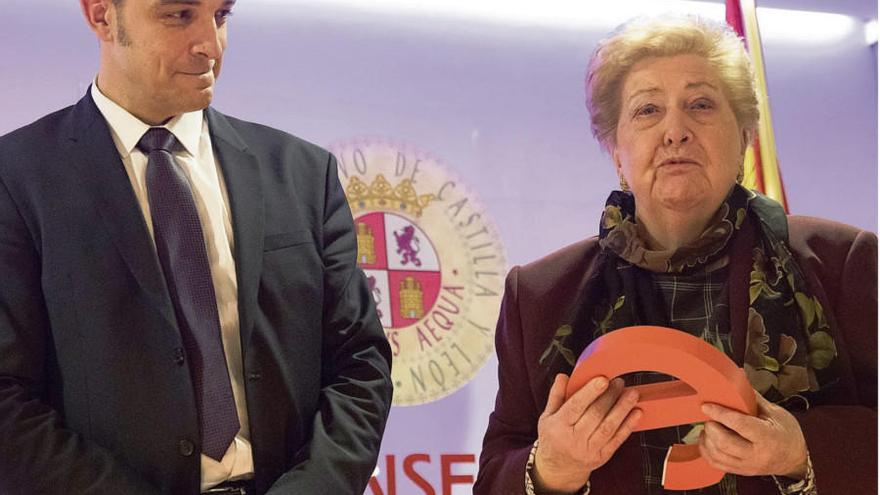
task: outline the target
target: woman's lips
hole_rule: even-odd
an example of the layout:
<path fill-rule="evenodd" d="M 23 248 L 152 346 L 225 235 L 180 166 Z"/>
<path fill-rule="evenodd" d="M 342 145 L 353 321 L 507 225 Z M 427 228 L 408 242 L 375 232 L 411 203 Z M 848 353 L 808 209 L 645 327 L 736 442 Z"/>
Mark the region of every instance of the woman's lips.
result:
<path fill-rule="evenodd" d="M 699 163 L 691 160 L 677 159 L 675 160 L 669 160 L 663 161 L 659 166 L 657 171 L 661 170 L 665 173 L 683 173 L 689 171 L 695 167 L 699 167 Z"/>
<path fill-rule="evenodd" d="M 660 166 L 679 165 L 699 165 L 699 163 L 694 160 L 682 158 L 677 159 L 668 159 L 661 162 Z"/>

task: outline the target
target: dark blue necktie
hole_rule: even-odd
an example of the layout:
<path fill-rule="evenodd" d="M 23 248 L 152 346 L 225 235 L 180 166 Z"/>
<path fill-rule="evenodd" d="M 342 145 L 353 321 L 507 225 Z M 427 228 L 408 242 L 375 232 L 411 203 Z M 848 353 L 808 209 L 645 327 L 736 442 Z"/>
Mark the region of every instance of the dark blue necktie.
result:
<path fill-rule="evenodd" d="M 171 154 L 178 142 L 172 133 L 164 128 L 150 128 L 136 146 L 148 156 L 146 180 L 156 248 L 174 308 L 192 377 L 201 430 L 202 452 L 215 460 L 221 459 L 240 428 L 223 348 L 216 298 L 202 229 L 193 195 L 187 178 Z"/>

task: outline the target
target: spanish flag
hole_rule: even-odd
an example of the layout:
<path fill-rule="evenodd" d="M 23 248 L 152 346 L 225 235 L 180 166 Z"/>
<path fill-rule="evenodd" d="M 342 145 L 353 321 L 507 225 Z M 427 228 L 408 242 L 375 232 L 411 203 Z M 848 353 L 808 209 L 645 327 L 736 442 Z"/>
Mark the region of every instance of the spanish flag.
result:
<path fill-rule="evenodd" d="M 769 104 L 761 41 L 758 28 L 755 0 L 726 0 L 726 21 L 745 42 L 755 73 L 760 115 L 760 120 L 757 133 L 752 144 L 746 152 L 743 185 L 748 188 L 757 190 L 777 201 L 788 211 L 788 207 L 778 162 Z"/>

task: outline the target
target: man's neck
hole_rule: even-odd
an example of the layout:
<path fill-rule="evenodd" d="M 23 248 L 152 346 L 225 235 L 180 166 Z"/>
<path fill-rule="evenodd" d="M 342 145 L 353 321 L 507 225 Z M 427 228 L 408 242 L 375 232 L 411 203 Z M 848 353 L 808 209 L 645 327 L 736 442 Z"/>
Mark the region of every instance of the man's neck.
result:
<path fill-rule="evenodd" d="M 115 90 L 119 85 L 112 84 L 112 77 L 104 72 L 99 72 L 96 81 L 97 89 L 106 97 L 146 124 L 152 126 L 160 126 L 166 123 L 175 116 L 172 115 L 157 115 L 138 108 L 124 92 Z"/>

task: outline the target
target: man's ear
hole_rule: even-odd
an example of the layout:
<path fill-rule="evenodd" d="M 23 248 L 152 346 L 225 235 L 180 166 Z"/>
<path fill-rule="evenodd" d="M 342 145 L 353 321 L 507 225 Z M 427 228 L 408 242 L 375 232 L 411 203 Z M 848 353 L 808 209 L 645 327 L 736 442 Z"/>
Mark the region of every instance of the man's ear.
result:
<path fill-rule="evenodd" d="M 111 42 L 115 39 L 116 33 L 116 27 L 117 9 L 112 0 L 80 0 L 80 4 L 82 12 L 91 30 L 95 32 L 99 39 L 104 42 Z"/>

